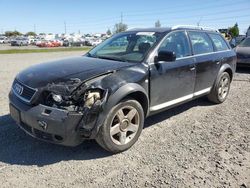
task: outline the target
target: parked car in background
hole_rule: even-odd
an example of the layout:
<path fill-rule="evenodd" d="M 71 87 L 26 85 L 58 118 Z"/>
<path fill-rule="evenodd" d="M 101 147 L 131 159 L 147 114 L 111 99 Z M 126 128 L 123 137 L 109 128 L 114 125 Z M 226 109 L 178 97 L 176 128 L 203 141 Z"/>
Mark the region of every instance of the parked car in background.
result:
<path fill-rule="evenodd" d="M 35 65 L 19 73 L 14 80 L 9 96 L 10 114 L 22 129 L 30 135 L 44 141 L 71 146 L 75 146 L 87 139 L 95 139 L 105 149 L 114 153 L 125 151 L 129 148 L 138 140 L 144 125 L 144 119 L 148 116 L 179 105 L 202 96 L 207 96 L 209 100 L 215 103 L 221 103 L 225 101 L 229 93 L 231 83 L 236 67 L 236 54 L 222 36 L 214 30 L 200 27 L 191 27 L 177 26 L 170 28 L 155 28 L 131 30 L 114 35 L 93 49 L 83 56 L 55 61 L 50 63 Z M 127 41 L 115 47 L 112 44 L 118 41 Z"/>
<path fill-rule="evenodd" d="M 232 48 L 234 48 L 240 44 L 246 37 L 245 35 L 240 35 L 242 36 L 235 37 L 230 40 L 229 43 L 230 44 Z"/>
<path fill-rule="evenodd" d="M 91 46 L 96 46 L 100 44 L 101 42 L 102 44 L 102 40 L 100 39 L 96 39 L 91 41 L 90 42 Z"/>
<path fill-rule="evenodd" d="M 2 36 L 0 38 L 0 44 L 3 44 L 6 43 L 4 44 L 9 43 L 9 41 L 8 37 Z"/>
<path fill-rule="evenodd" d="M 242 66 L 250 66 L 250 37 L 245 38 L 238 46 L 237 46 L 235 50 L 237 54 L 237 65 Z"/>
<path fill-rule="evenodd" d="M 75 47 L 86 46 L 86 41 L 80 40 L 78 41 L 74 41 L 68 40 L 67 39 L 63 41 L 63 46 L 68 47 Z"/>
<path fill-rule="evenodd" d="M 11 46 L 28 46 L 29 44 L 29 39 L 24 37 L 18 37 L 12 40 L 11 41 Z"/>
<path fill-rule="evenodd" d="M 63 42 L 58 40 L 54 40 L 46 41 L 48 40 L 44 40 L 38 43 L 37 44 L 38 47 L 59 47 L 63 45 Z"/>

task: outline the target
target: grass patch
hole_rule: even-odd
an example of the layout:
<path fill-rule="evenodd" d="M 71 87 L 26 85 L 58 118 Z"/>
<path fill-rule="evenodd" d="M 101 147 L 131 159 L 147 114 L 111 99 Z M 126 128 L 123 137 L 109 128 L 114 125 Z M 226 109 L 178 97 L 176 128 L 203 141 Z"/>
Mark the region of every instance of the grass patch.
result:
<path fill-rule="evenodd" d="M 70 48 L 64 47 L 66 48 L 51 48 L 41 49 L 43 48 L 35 49 L 12 49 L 4 50 L 0 50 L 0 54 L 8 54 L 25 53 L 38 53 L 55 52 L 59 52 L 76 51 L 88 51 L 92 48 L 90 47 L 68 47 Z"/>

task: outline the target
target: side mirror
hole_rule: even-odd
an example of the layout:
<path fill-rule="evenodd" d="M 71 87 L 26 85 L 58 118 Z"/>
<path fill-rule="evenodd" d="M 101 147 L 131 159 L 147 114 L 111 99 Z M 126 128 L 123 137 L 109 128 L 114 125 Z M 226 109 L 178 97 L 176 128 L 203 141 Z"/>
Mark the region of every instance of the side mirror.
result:
<path fill-rule="evenodd" d="M 158 53 L 158 57 L 156 58 L 156 62 L 163 61 L 172 62 L 176 60 L 176 56 L 175 52 L 166 50 L 165 49 L 161 49 Z"/>

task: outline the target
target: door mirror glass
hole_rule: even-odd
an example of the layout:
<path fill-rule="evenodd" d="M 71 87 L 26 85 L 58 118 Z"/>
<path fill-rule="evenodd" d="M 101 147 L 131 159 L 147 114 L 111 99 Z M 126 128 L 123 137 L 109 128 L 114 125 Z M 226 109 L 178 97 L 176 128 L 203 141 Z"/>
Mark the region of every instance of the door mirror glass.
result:
<path fill-rule="evenodd" d="M 162 61 L 164 61 L 171 62 L 176 60 L 176 56 L 175 52 L 166 50 L 167 49 L 161 49 L 158 53 L 157 62 Z"/>

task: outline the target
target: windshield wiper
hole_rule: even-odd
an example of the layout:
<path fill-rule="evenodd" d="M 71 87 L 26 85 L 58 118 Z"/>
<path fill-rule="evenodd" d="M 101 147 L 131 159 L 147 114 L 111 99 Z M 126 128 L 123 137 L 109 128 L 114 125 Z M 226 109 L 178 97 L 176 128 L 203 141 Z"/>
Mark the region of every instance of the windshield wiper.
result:
<path fill-rule="evenodd" d="M 94 56 L 94 57 L 102 59 L 112 60 L 117 61 L 128 62 L 128 61 L 122 58 L 117 57 L 105 56 L 99 55 L 101 56 Z"/>

